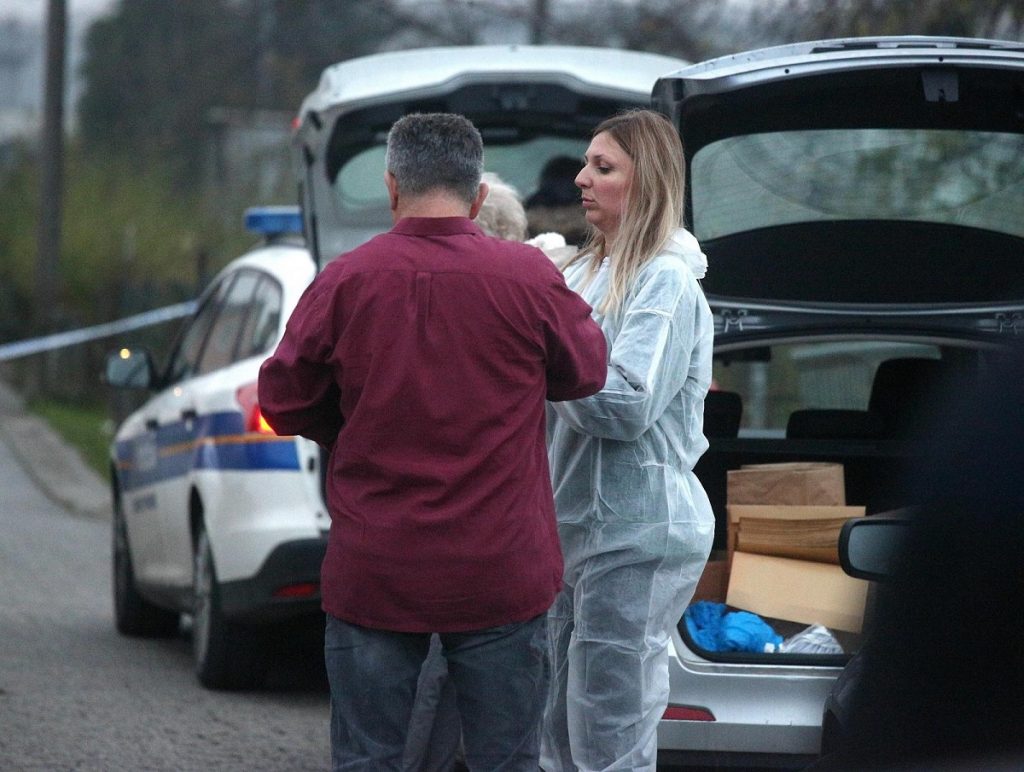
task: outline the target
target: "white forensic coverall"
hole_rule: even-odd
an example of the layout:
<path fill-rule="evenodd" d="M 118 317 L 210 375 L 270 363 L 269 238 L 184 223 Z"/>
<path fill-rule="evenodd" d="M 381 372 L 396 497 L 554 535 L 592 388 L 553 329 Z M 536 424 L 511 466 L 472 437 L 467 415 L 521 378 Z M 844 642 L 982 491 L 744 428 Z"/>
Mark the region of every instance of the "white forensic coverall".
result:
<path fill-rule="evenodd" d="M 548 403 L 549 455 L 560 537 L 565 560 L 564 587 L 548 614 L 552 680 L 543 731 L 541 765 L 544 770 L 655 770 L 656 728 L 668 700 L 668 639 L 692 595 L 712 547 L 715 520 L 707 495 L 691 469 L 709 445 L 703 434 L 703 403 L 712 379 L 713 318 L 698 281 L 708 264 L 695 237 L 681 228 L 642 270 L 619 310 L 604 316 L 597 310 L 607 291 L 610 272 L 607 259 L 588 285 L 586 260 L 568 268 L 565 279 L 592 307 L 610 345 L 607 385 L 596 395 L 572 402 Z"/>

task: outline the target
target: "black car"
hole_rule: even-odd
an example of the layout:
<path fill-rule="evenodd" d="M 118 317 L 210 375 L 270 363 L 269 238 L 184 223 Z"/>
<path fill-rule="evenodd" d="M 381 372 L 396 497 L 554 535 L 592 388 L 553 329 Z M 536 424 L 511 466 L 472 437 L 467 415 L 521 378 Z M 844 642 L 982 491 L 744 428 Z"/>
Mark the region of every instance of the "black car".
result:
<path fill-rule="evenodd" d="M 686 155 L 686 220 L 708 256 L 709 270 L 702 283 L 716 318 L 715 383 L 704 416 L 710 447 L 696 468 L 715 509 L 718 524 L 714 551 L 696 600 L 729 601 L 735 575 L 734 522 L 727 497 L 729 473 L 744 465 L 793 462 L 842 464 L 844 504 L 866 517 L 916 504 L 904 481 L 926 450 L 922 430 L 929 394 L 988 369 L 1024 331 L 1024 46 L 1017 43 L 956 38 L 889 37 L 824 40 L 752 51 L 698 63 L 658 79 L 653 104 L 679 127 Z M 861 644 L 866 581 L 841 602 L 855 620 L 834 616 L 844 627 L 829 625 L 819 587 L 812 582 L 784 586 L 765 574 L 754 609 L 785 641 L 771 651 L 725 651 L 703 648 L 682 620 L 673 641 L 670 705 L 658 737 L 663 760 L 748 765 L 776 756 L 791 764 L 817 757 L 823 706 L 836 677 Z M 796 652 L 785 644 L 816 622 L 823 622 L 836 640 L 823 652 Z M 839 565 L 815 571 L 847 593 Z"/>

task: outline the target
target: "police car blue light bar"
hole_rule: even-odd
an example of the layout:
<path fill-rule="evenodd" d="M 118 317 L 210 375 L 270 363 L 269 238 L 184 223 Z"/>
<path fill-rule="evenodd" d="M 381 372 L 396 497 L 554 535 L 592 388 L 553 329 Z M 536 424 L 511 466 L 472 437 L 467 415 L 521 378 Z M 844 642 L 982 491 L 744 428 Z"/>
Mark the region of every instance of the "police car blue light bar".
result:
<path fill-rule="evenodd" d="M 302 234 L 303 228 L 301 213 L 299 207 L 294 205 L 271 206 L 249 207 L 244 214 L 244 225 L 248 231 L 271 237 L 286 234 Z"/>

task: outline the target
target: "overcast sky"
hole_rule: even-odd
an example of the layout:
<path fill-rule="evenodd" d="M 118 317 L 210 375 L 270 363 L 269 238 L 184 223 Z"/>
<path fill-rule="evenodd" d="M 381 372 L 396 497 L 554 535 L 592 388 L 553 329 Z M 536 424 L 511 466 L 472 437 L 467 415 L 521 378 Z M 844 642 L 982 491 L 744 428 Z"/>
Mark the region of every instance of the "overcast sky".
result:
<path fill-rule="evenodd" d="M 11 16 L 28 21 L 43 21 L 49 3 L 45 0 L 3 0 L 0 10 L 0 18 Z M 89 17 L 106 10 L 114 4 L 114 0 L 66 0 L 67 12 L 72 23 L 78 22 L 79 17 Z"/>

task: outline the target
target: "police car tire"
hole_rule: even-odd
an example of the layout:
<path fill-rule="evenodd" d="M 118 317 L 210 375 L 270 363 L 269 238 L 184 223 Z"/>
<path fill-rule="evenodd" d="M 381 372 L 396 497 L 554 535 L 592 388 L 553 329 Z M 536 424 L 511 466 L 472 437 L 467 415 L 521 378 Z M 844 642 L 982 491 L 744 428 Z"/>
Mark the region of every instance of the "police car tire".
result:
<path fill-rule="evenodd" d="M 121 497 L 115 493 L 113 503 L 112 534 L 112 572 L 113 600 L 116 630 L 123 635 L 137 637 L 170 637 L 176 635 L 179 629 L 179 613 L 154 605 L 141 596 L 136 586 Z"/>
<path fill-rule="evenodd" d="M 193 651 L 197 676 L 203 686 L 213 689 L 246 689 L 261 686 L 266 676 L 266 655 L 263 638 L 258 629 L 234 623 L 224 617 L 221 608 L 220 594 L 210 542 L 205 529 L 201 529 L 196 539 L 193 582 L 193 625 L 192 629 Z"/>

